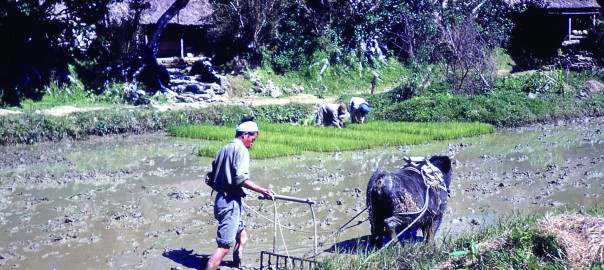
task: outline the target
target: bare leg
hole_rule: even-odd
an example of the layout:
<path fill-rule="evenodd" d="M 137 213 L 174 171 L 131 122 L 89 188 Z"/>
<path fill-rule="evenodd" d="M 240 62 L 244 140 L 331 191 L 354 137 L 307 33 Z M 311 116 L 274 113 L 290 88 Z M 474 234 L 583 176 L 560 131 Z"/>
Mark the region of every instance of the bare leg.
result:
<path fill-rule="evenodd" d="M 208 261 L 206 266 L 206 270 L 212 270 L 217 269 L 225 255 L 229 252 L 228 248 L 217 247 L 213 253 Z"/>
<path fill-rule="evenodd" d="M 236 239 L 237 241 L 234 248 L 233 257 L 233 261 L 237 267 L 239 267 L 241 263 L 241 261 L 243 257 L 244 248 L 246 244 L 248 239 L 248 235 L 246 231 L 244 230 L 243 229 Z"/>

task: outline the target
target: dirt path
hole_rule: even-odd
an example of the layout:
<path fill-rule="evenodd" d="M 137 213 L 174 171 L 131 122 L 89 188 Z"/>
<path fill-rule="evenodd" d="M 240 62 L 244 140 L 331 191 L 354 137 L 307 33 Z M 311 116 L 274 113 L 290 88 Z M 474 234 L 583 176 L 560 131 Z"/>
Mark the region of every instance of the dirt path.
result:
<path fill-rule="evenodd" d="M 60 106 L 48 109 L 38 110 L 35 112 L 42 114 L 56 116 L 63 116 L 78 112 L 101 110 L 111 108 L 110 106 L 93 106 L 79 107 L 68 105 Z M 0 116 L 4 116 L 12 114 L 18 114 L 22 113 L 22 110 L 16 110 L 0 109 Z M 134 106 L 125 106 L 130 107 L 134 108 Z"/>
<path fill-rule="evenodd" d="M 313 95 L 305 94 L 299 94 L 297 95 L 278 98 L 264 97 L 253 96 L 242 98 L 243 97 L 232 98 L 229 102 L 232 104 L 242 104 L 248 106 L 277 105 L 284 105 L 293 103 L 308 104 L 322 104 L 335 102 L 340 97 L 336 96 L 332 96 L 324 98 L 320 98 Z M 167 105 L 157 104 L 152 104 L 153 107 L 161 111 L 171 110 L 194 109 L 203 108 L 210 105 L 207 103 L 176 103 Z"/>
<path fill-rule="evenodd" d="M 338 96 L 332 96 L 324 98 L 320 98 L 313 95 L 305 94 L 298 94 L 298 95 L 279 98 L 261 97 L 254 96 L 243 98 L 234 98 L 229 101 L 233 104 L 243 104 L 249 106 L 272 105 L 284 105 L 292 103 L 311 104 L 322 104 L 335 102 L 338 98 Z M 55 116 L 63 116 L 78 112 L 92 111 L 113 108 L 113 106 L 101 106 L 79 107 L 67 105 L 65 106 L 60 106 L 48 109 L 38 110 L 37 113 Z M 207 107 L 209 103 L 175 103 L 171 104 L 152 104 L 151 106 L 160 111 L 191 109 L 197 109 Z M 0 116 L 4 116 L 12 114 L 18 114 L 22 113 L 22 110 L 16 110 L 0 109 Z M 137 108 L 134 106 L 122 106 L 120 107 Z"/>
<path fill-rule="evenodd" d="M 324 98 L 319 98 L 313 95 L 305 94 L 299 94 L 299 95 L 280 98 L 254 97 L 247 98 L 241 100 L 244 104 L 252 106 L 267 105 L 283 105 L 292 103 L 311 104 L 319 104 L 332 103 L 337 100 L 338 96 L 332 96 Z"/>

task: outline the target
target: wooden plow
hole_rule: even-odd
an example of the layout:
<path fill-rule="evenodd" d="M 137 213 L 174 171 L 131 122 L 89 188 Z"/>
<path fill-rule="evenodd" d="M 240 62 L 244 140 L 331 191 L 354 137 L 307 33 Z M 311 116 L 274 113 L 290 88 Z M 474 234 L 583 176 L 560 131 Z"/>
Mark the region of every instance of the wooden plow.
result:
<path fill-rule="evenodd" d="M 275 209 L 274 226 L 273 248 L 272 252 L 265 251 L 261 251 L 260 256 L 260 270 L 269 269 L 269 270 L 290 269 L 314 269 L 317 263 L 314 259 L 299 258 L 287 255 L 283 255 L 275 253 L 275 249 L 277 236 L 277 228 L 278 224 L 277 219 L 277 212 Z M 272 200 L 282 200 L 301 203 L 305 203 L 309 205 L 311 211 L 314 230 L 314 258 L 317 256 L 317 233 L 316 220 L 313 205 L 315 202 L 308 199 L 302 199 L 293 197 L 278 195 L 274 195 Z M 268 200 L 267 198 L 262 197 L 258 197 L 259 199 Z"/>

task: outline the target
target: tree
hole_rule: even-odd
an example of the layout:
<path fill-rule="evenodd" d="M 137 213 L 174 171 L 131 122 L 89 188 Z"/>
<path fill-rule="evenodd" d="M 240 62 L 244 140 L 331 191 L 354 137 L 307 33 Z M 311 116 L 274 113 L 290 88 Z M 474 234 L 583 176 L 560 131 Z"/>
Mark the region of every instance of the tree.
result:
<path fill-rule="evenodd" d="M 384 38 L 394 50 L 399 58 L 403 60 L 411 60 L 418 63 L 424 63 L 435 62 L 438 58 L 439 32 L 434 15 L 438 14 L 439 6 L 431 2 L 423 1 L 408 1 L 398 4 L 396 0 L 389 3 L 389 13 L 391 17 L 388 24 L 385 28 L 385 34 Z"/>
<path fill-rule="evenodd" d="M 604 21 L 598 20 L 594 28 L 590 29 L 588 37 L 585 43 L 586 48 L 592 52 L 593 52 L 596 63 L 601 66 L 604 65 Z"/>
<path fill-rule="evenodd" d="M 66 1 L 56 0 L 39 1 L 35 0 L 7 0 L 0 7 L 0 32 L 3 36 L 0 58 L 0 103 L 16 106 L 25 98 L 40 99 L 44 93 L 43 88 L 53 81 L 60 83 L 68 82 L 69 78 L 68 64 L 73 64 L 77 60 L 85 61 L 98 55 L 88 50 L 91 44 L 101 36 L 104 28 L 102 22 L 108 13 L 108 4 L 116 0 L 92 0 L 82 1 L 70 0 Z"/>
<path fill-rule="evenodd" d="M 471 95 L 479 93 L 492 92 L 496 78 L 496 64 L 494 55 L 496 49 L 505 44 L 512 25 L 507 18 L 510 10 L 504 2 L 498 1 L 476 0 L 478 1 L 466 1 L 462 4 L 452 2 L 449 7 L 441 13 L 436 21 L 439 27 L 439 35 L 444 46 L 442 54 L 442 60 L 438 62 L 446 80 L 452 87 L 452 92 Z"/>
<path fill-rule="evenodd" d="M 470 94 L 493 91 L 493 87 L 495 75 L 495 65 L 494 60 L 490 58 L 493 54 L 494 48 L 488 46 L 485 39 L 476 29 L 476 22 L 470 17 L 462 20 L 455 24 L 443 26 L 441 30 L 448 53 L 444 56 L 444 60 L 439 63 L 445 79 L 452 87 L 452 92 Z"/>
<path fill-rule="evenodd" d="M 287 0 L 209 0 L 214 10 L 212 17 L 214 23 L 214 27 L 212 33 L 213 37 L 220 45 L 216 55 L 219 61 L 225 62 L 231 58 L 246 55 L 247 60 L 254 62 L 259 59 L 260 51 L 265 48 L 273 39 L 279 25 L 283 22 L 283 18 L 287 15 L 285 11 L 295 1 Z"/>
<path fill-rule="evenodd" d="M 156 58 L 159 47 L 159 41 L 162 33 L 172 18 L 189 3 L 189 0 L 175 0 L 173 4 L 168 8 L 158 20 L 150 40 L 144 52 L 143 59 L 143 66 L 138 70 L 141 70 L 137 78 L 152 90 L 159 90 L 163 92 L 167 91 L 170 81 L 169 77 L 165 68 L 159 65 Z"/>

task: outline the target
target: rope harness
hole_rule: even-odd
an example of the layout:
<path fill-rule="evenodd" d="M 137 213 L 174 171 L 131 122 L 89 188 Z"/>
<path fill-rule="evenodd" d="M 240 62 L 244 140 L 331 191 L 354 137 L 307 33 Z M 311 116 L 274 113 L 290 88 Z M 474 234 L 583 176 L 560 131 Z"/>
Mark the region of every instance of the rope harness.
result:
<path fill-rule="evenodd" d="M 409 163 L 403 167 L 403 170 L 408 170 L 413 171 L 421 175 L 427 187 L 433 187 L 438 188 L 443 190 L 449 194 L 449 190 L 446 186 L 441 170 L 432 164 L 427 158 L 419 157 L 404 157 L 403 160 Z"/>

